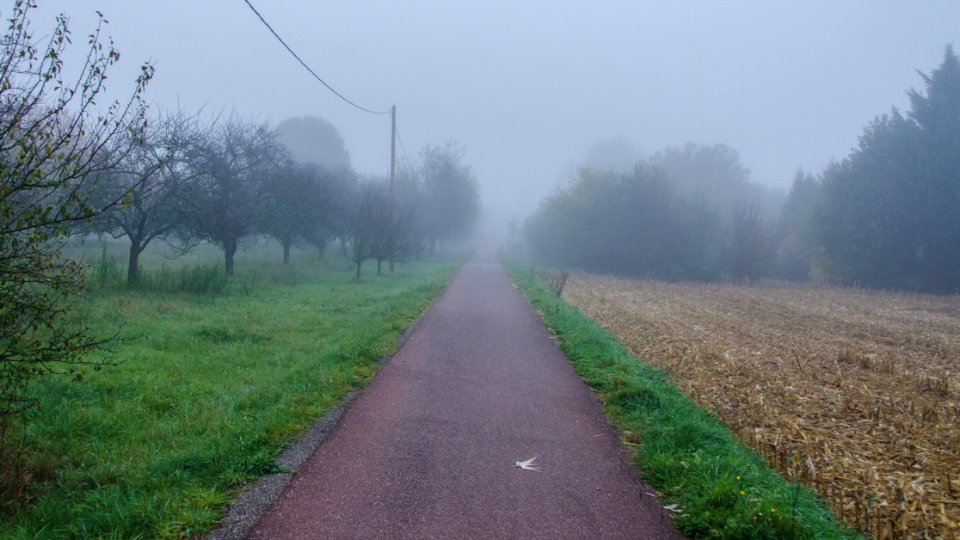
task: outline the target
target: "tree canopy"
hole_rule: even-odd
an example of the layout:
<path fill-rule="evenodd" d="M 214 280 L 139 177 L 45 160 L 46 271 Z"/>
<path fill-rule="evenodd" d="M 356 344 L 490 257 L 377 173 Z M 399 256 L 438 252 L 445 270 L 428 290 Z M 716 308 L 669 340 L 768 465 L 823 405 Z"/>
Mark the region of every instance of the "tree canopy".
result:
<path fill-rule="evenodd" d="M 814 265 L 827 279 L 841 283 L 856 283 L 872 287 L 937 292 L 956 292 L 960 289 L 960 151 L 960 61 L 952 49 L 947 46 L 942 64 L 930 74 L 920 74 L 924 83 L 923 90 L 909 90 L 911 109 L 906 116 L 895 110 L 874 120 L 866 127 L 857 147 L 846 160 L 832 165 L 824 172 L 822 189 L 813 223 L 820 251 Z"/>
<path fill-rule="evenodd" d="M 106 75 L 119 57 L 117 50 L 101 39 L 99 26 L 89 37 L 86 60 L 79 73 L 65 78 L 62 58 L 71 40 L 67 17 L 60 15 L 50 35 L 39 44 L 33 38 L 28 16 L 32 2 L 16 1 L 6 31 L 0 39 L 0 451 L 8 417 L 36 405 L 26 393 L 30 381 L 50 372 L 72 372 L 73 366 L 85 361 L 83 354 L 103 342 L 83 325 L 67 302 L 84 287 L 84 266 L 60 256 L 60 247 L 72 224 L 85 221 L 120 203 L 123 193 L 109 200 L 95 197 L 101 172 L 114 169 L 134 151 L 145 122 L 145 107 L 140 97 L 153 72 L 152 66 L 144 65 L 128 100 L 109 103 L 105 109 L 95 109 L 96 97 L 101 96 Z"/>

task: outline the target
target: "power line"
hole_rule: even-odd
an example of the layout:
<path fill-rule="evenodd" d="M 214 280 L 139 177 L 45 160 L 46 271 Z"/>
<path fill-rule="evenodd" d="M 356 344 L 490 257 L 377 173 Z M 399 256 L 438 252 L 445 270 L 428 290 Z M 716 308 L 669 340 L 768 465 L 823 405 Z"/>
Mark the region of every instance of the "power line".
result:
<path fill-rule="evenodd" d="M 270 25 L 251 3 L 249 0 L 243 0 L 247 5 L 274 36 L 299 63 L 315 78 L 334 94 L 347 103 L 360 110 L 372 114 L 382 115 L 391 114 L 391 110 L 381 111 L 374 111 L 361 106 L 347 98 L 332 87 L 314 72 L 291 48 Z"/>

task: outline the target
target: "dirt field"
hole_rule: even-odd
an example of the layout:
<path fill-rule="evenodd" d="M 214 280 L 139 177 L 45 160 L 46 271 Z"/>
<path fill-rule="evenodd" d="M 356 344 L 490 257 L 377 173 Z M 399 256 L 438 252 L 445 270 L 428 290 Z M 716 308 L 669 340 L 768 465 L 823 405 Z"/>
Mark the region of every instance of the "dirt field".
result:
<path fill-rule="evenodd" d="M 680 387 L 718 416 L 780 471 L 817 489 L 845 520 L 878 538 L 960 538 L 960 297 L 937 297 L 798 286 L 759 286 L 745 288 L 723 285 L 673 284 L 579 275 L 569 279 L 563 295 L 610 330 L 635 353 L 669 372 Z"/>

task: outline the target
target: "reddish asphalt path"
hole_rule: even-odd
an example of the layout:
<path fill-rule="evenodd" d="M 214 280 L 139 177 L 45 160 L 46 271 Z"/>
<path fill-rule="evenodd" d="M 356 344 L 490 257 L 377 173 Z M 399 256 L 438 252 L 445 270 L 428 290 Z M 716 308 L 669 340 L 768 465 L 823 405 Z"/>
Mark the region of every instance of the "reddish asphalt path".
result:
<path fill-rule="evenodd" d="M 325 443 L 314 454 L 250 534 L 250 538 L 680 538 L 650 487 L 642 484 L 616 434 L 603 417 L 601 408 L 545 329 L 537 314 L 498 264 L 475 261 L 464 265 L 406 342 L 360 396 Z M 514 463 L 535 456 L 539 472 L 518 469 Z"/>

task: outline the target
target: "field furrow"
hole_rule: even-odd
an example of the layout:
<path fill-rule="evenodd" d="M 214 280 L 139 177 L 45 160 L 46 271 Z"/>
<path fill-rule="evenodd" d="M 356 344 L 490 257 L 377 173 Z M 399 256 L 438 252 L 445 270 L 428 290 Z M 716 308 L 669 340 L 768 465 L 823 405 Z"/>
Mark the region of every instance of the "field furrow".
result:
<path fill-rule="evenodd" d="M 724 285 L 679 284 L 578 275 L 568 281 L 563 296 L 606 327 L 639 356 L 668 371 L 682 389 L 725 422 L 780 471 L 817 489 L 844 519 L 876 537 L 958 538 L 960 527 L 960 297 L 935 297 L 804 286 L 765 285 L 749 288 Z"/>

